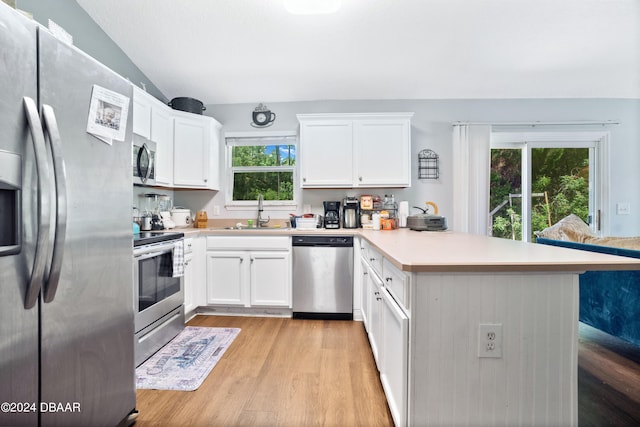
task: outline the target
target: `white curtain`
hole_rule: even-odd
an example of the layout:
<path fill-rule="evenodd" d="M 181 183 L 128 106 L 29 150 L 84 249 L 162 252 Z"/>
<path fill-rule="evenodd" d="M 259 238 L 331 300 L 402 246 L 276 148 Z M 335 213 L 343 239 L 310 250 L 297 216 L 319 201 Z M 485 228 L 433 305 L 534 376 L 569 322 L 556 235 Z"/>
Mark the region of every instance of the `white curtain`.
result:
<path fill-rule="evenodd" d="M 489 203 L 490 145 L 491 125 L 473 125 L 455 124 L 453 128 L 453 219 L 452 230 L 460 232 L 488 235 L 489 225 Z"/>

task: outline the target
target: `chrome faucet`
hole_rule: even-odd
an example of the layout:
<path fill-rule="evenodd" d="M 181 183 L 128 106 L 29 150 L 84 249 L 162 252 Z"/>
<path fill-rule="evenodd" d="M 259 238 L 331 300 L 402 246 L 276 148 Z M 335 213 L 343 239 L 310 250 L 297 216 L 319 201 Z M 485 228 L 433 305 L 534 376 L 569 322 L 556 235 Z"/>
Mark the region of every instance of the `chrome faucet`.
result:
<path fill-rule="evenodd" d="M 270 221 L 270 217 L 266 217 L 268 218 L 266 220 L 262 218 L 263 206 L 263 195 L 259 193 L 258 198 L 258 213 L 256 223 L 256 227 L 259 228 L 264 226 Z"/>

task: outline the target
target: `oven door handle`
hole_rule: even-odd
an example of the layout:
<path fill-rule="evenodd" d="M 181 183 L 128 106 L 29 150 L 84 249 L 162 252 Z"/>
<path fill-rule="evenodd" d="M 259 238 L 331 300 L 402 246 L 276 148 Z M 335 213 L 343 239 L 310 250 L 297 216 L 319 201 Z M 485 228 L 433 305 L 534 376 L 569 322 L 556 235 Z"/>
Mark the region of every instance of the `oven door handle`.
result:
<path fill-rule="evenodd" d="M 134 255 L 134 259 L 137 260 L 142 260 L 151 258 L 163 255 L 168 253 L 172 251 L 170 250 L 158 250 L 156 251 L 144 253 L 138 255 Z"/>

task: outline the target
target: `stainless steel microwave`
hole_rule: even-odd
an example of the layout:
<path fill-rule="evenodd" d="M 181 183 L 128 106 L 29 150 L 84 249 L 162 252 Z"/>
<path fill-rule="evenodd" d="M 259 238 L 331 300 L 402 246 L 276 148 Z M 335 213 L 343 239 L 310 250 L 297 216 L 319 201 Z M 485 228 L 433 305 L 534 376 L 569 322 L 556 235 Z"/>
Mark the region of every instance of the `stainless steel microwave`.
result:
<path fill-rule="evenodd" d="M 141 185 L 155 185 L 155 173 L 156 151 L 156 143 L 142 138 L 138 139 L 137 140 L 134 134 L 133 149 L 133 183 Z"/>

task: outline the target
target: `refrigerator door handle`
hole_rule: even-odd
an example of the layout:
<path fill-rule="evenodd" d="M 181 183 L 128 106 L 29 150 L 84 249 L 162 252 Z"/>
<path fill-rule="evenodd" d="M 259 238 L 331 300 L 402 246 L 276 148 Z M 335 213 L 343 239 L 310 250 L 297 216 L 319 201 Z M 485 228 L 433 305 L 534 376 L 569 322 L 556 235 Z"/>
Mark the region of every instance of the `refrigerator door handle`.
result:
<path fill-rule="evenodd" d="M 24 97 L 23 101 L 34 149 L 36 167 L 38 178 L 38 187 L 37 191 L 38 197 L 37 235 L 33 269 L 27 287 L 24 307 L 28 309 L 34 307 L 37 303 L 51 249 L 49 236 L 50 224 L 51 200 L 49 192 L 50 172 L 42 126 L 35 101 L 28 97 Z"/>
<path fill-rule="evenodd" d="M 42 112 L 45 132 L 48 137 L 53 159 L 53 168 L 56 192 L 56 212 L 55 235 L 51 262 L 51 266 L 44 290 L 44 302 L 47 303 L 53 301 L 57 290 L 62 266 L 63 250 L 66 237 L 67 211 L 67 189 L 66 170 L 61 145 L 61 139 L 55 113 L 51 106 L 44 104 L 42 107 Z"/>

